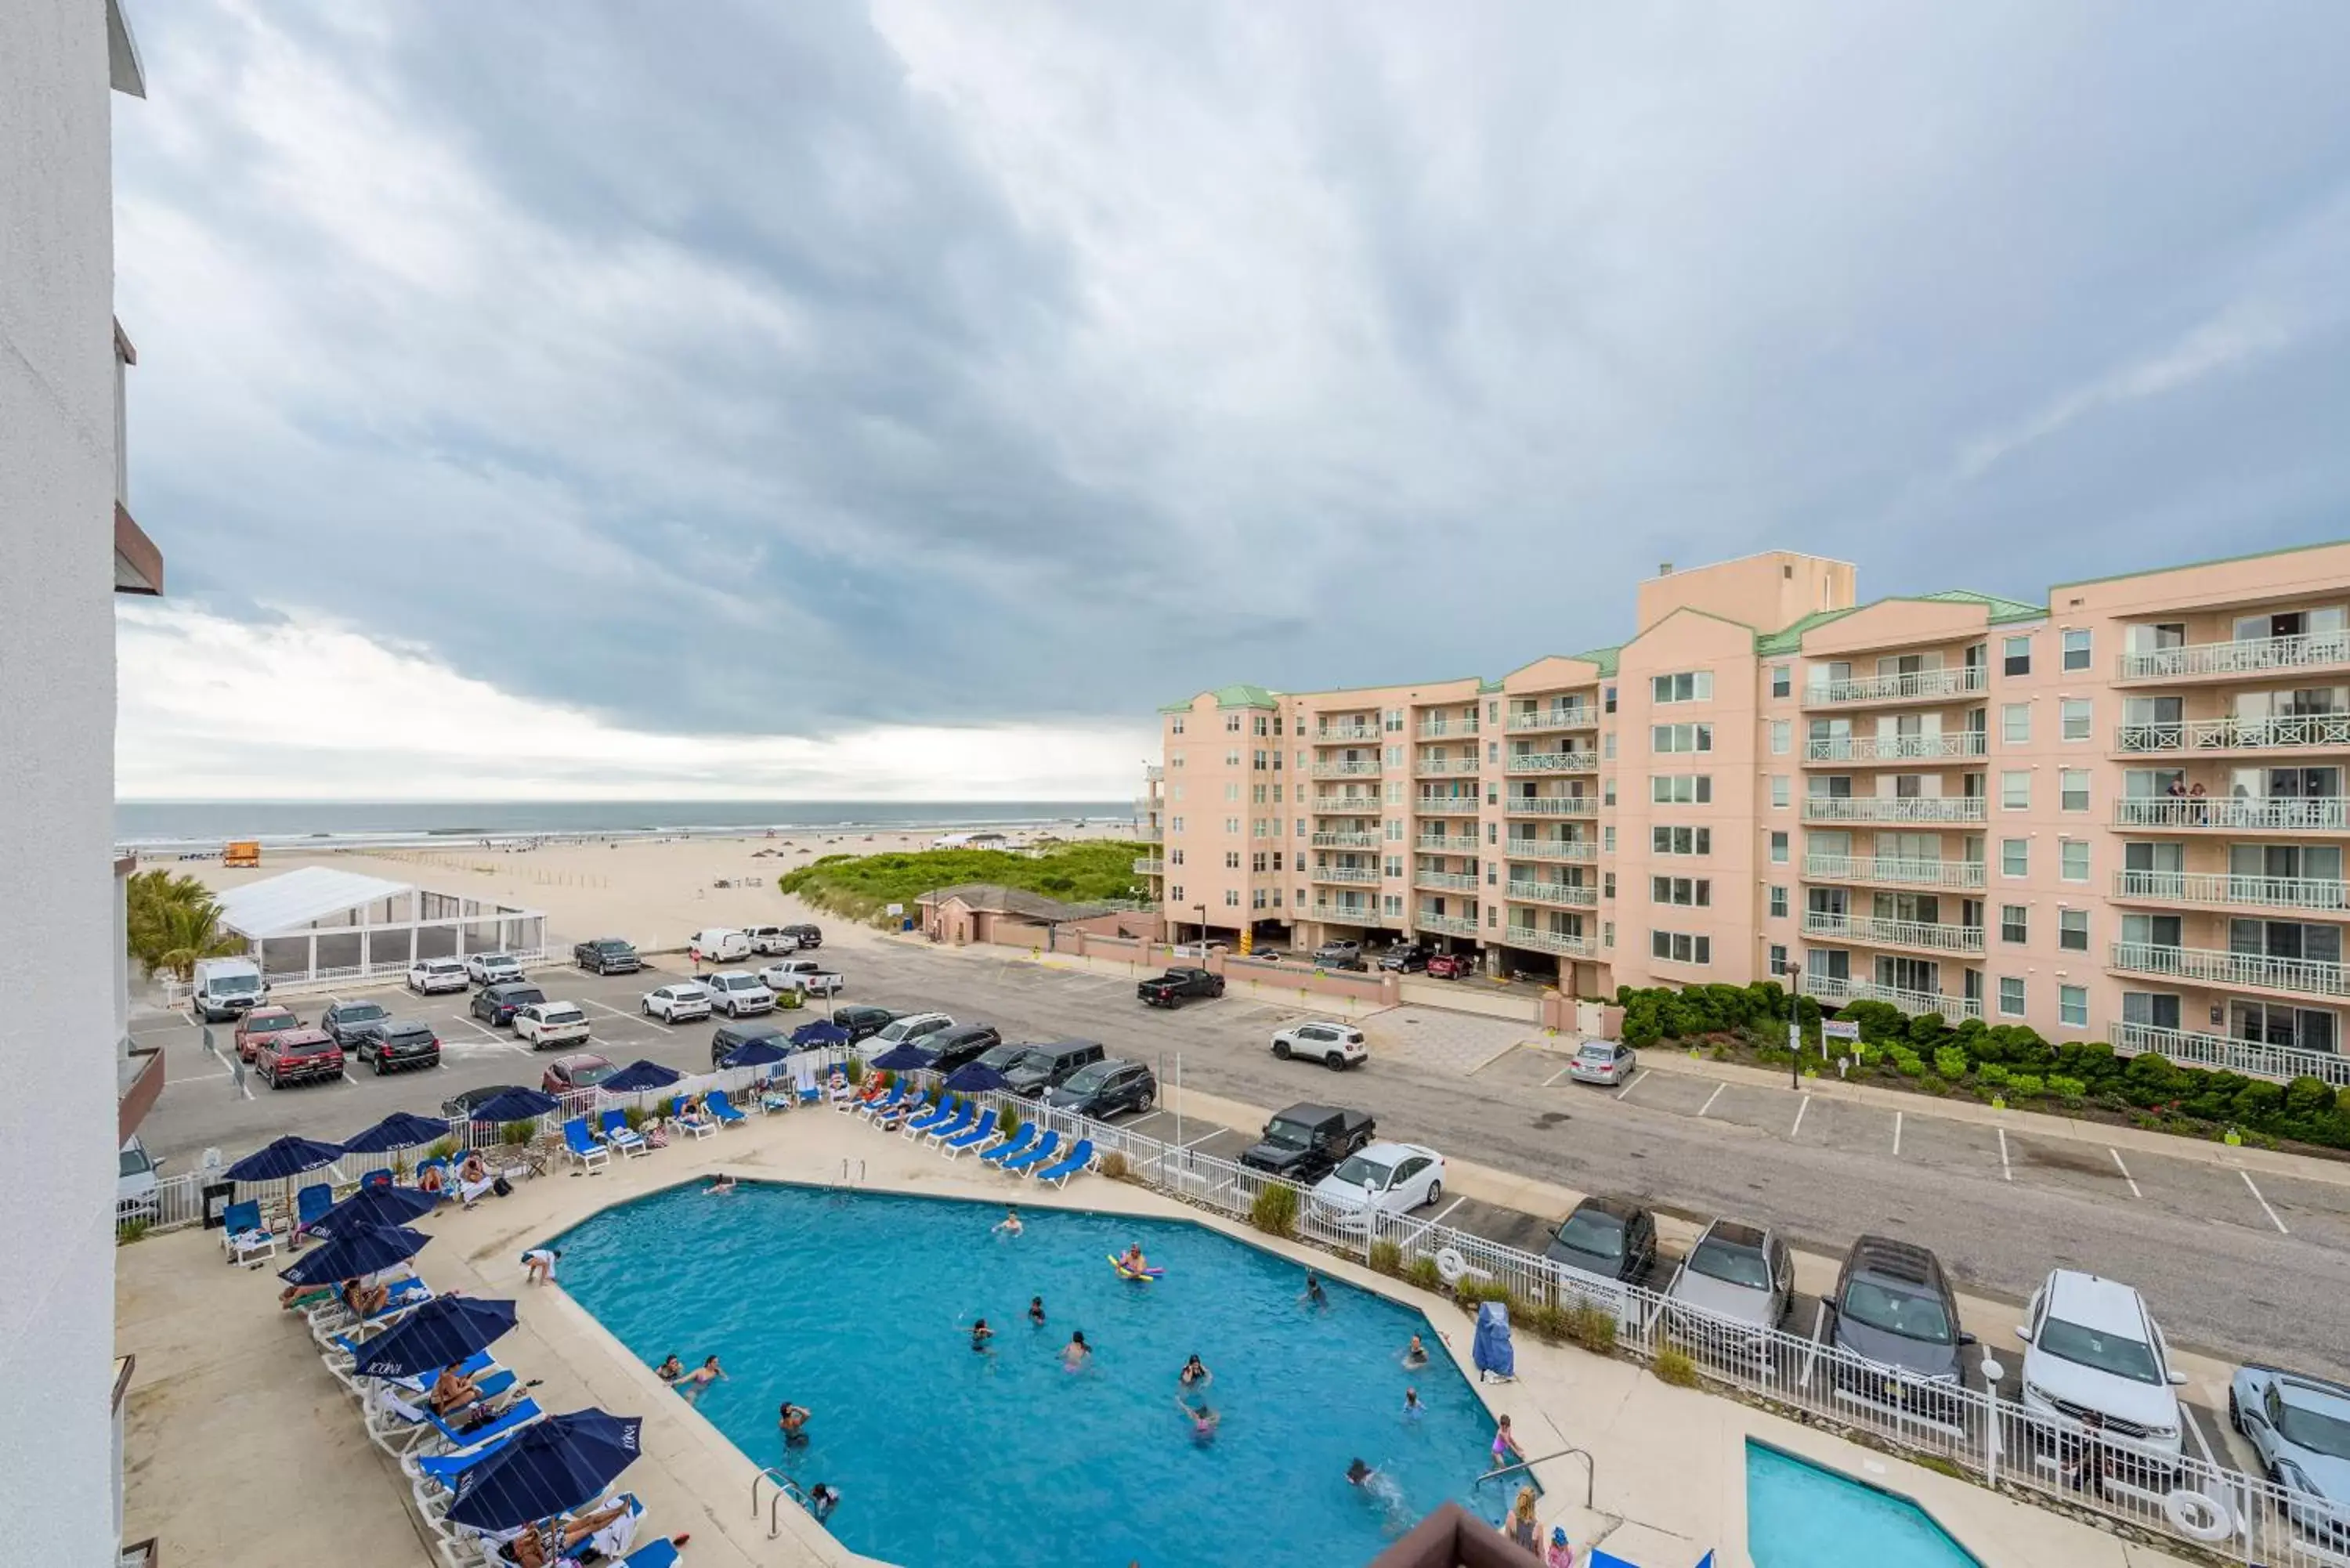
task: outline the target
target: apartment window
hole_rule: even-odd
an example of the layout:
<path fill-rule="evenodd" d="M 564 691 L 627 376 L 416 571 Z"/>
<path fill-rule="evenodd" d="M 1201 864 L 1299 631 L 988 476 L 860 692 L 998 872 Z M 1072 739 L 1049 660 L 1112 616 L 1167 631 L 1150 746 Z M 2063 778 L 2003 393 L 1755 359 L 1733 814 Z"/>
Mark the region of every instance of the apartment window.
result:
<path fill-rule="evenodd" d="M 1770 780 L 1770 794 L 1772 807 L 1779 809 L 1787 809 L 1791 804 L 1791 779 L 1784 775 L 1773 775 Z"/>
<path fill-rule="evenodd" d="M 1236 713 L 1225 715 L 1224 727 L 1228 732 L 1238 733 L 1243 730 L 1243 715 Z"/>
<path fill-rule="evenodd" d="M 2060 808 L 2069 813 L 2087 813 L 2090 809 L 2090 773 L 2086 770 L 2063 770 L 2060 774 Z"/>
<path fill-rule="evenodd" d="M 1267 898 L 1266 891 L 1261 888 L 1252 891 L 1251 906 L 1253 909 L 1262 910 L 1267 908 Z"/>
<path fill-rule="evenodd" d="M 2086 629 L 2069 629 L 2063 632 L 2061 668 L 2067 672 L 2085 671 L 2090 669 L 2092 660 L 2092 633 Z"/>
<path fill-rule="evenodd" d="M 1486 844 L 1491 845 L 1498 844 L 1498 825 L 1489 823 L 1485 825 L 1486 830 Z"/>
<path fill-rule="evenodd" d="M 1707 827 L 1678 827 L 1659 826 L 1652 827 L 1652 854 L 1673 856 L 1705 856 L 1711 854 L 1711 829 Z"/>
<path fill-rule="evenodd" d="M 1179 846 L 1170 850 L 1168 857 L 1170 864 L 1180 867 L 1184 864 L 1184 850 Z"/>
<path fill-rule="evenodd" d="M 1709 723 L 1679 723 L 1652 726 L 1652 752 L 1660 754 L 1710 753 L 1712 749 L 1712 725 Z"/>
<path fill-rule="evenodd" d="M 1268 796 L 1267 786 L 1260 784 L 1253 786 L 1252 792 L 1252 803 L 1259 805 L 1267 804 Z"/>
<path fill-rule="evenodd" d="M 1497 742 L 1487 742 L 1487 762 L 1491 763 L 1499 761 L 1499 747 Z"/>
<path fill-rule="evenodd" d="M 1403 911 L 1403 898 L 1399 895 L 1384 895 L 1382 900 L 1382 908 L 1385 914 L 1390 916 L 1400 916 Z"/>
<path fill-rule="evenodd" d="M 1224 832 L 1229 836 L 1238 836 L 1242 831 L 1242 819 L 1235 816 L 1224 818 Z"/>
<path fill-rule="evenodd" d="M 1602 893 L 1603 898 L 1612 900 L 1617 897 L 1617 873 L 1609 871 L 1603 874 L 1603 887 Z"/>
<path fill-rule="evenodd" d="M 1400 857 L 1389 856 L 1384 859 L 1384 876 L 1388 877 L 1401 877 L 1404 873 L 1403 862 Z"/>
<path fill-rule="evenodd" d="M 2060 1010 L 2060 1023 L 2064 1027 L 2085 1029 L 2088 1026 L 2088 992 L 2086 987 L 2074 985 L 2059 985 Z"/>
<path fill-rule="evenodd" d="M 1170 726 L 1170 733 L 1179 735 L 1185 732 L 1185 720 L 1183 716 L 1177 715 L 1171 717 Z"/>
<path fill-rule="evenodd" d="M 1652 676 L 1652 701 L 1660 705 L 1698 701 L 1710 701 L 1713 694 L 1711 671 L 1702 670 Z"/>
<path fill-rule="evenodd" d="M 2022 877 L 2028 875 L 2029 840 L 2022 838 L 2007 838 L 2001 841 L 2001 864 L 2002 876 Z"/>
<path fill-rule="evenodd" d="M 1768 888 L 1768 913 L 1771 918 L 1787 918 L 1789 911 L 1789 891 L 1784 886 L 1773 886 Z"/>
<path fill-rule="evenodd" d="M 1773 864 L 1783 865 L 1789 863 L 1791 836 L 1787 831 L 1772 831 L 1769 841 L 1769 857 Z"/>
<path fill-rule="evenodd" d="M 1242 753 L 1238 748 L 1226 750 L 1225 758 L 1225 764 L 1229 767 L 1237 769 L 1241 763 Z"/>
<path fill-rule="evenodd" d="M 1792 748 L 1792 722 L 1784 720 L 1771 721 L 1769 734 L 1770 753 L 1774 755 L 1784 755 L 1789 753 Z"/>
<path fill-rule="evenodd" d="M 1170 818 L 1170 830 L 1179 836 L 1184 832 L 1184 818 L 1180 815 Z"/>
<path fill-rule="evenodd" d="M 2001 802 L 2002 810 L 2028 810 L 2031 803 L 2031 774 L 2027 771 L 2007 771 L 2001 774 Z"/>
<path fill-rule="evenodd" d="M 1383 719 L 1384 727 L 1387 732 L 1399 733 L 1405 729 L 1405 712 L 1400 708 L 1384 711 Z"/>
<path fill-rule="evenodd" d="M 1603 687 L 1603 704 L 1605 712 L 1612 714 L 1617 711 L 1617 691 L 1616 685 L 1610 684 Z"/>
<path fill-rule="evenodd" d="M 1239 851 L 1226 851 L 1224 857 L 1225 868 L 1237 871 L 1241 864 L 1241 856 Z"/>
<path fill-rule="evenodd" d="M 1494 886 L 1498 884 L 1498 867 L 1489 863 L 1485 869 L 1485 881 L 1487 886 Z"/>
<path fill-rule="evenodd" d="M 2090 879 L 2090 844 L 2087 840 L 2064 839 L 2060 842 L 2060 876 L 2064 881 L 2085 883 Z"/>
<path fill-rule="evenodd" d="M 1240 892 L 1236 889 L 1227 888 L 1224 893 L 1223 901 L 1226 908 L 1239 908 L 1241 904 Z"/>
<path fill-rule="evenodd" d="M 2001 908 L 2000 933 L 2002 941 L 2015 944 L 2025 943 L 2028 940 L 2028 907 L 2023 905 L 2005 904 Z"/>
<path fill-rule="evenodd" d="M 2059 949 L 2085 953 L 2090 950 L 2090 918 L 2087 909 L 2064 909 L 2059 911 Z"/>
<path fill-rule="evenodd" d="M 1783 944 L 1771 944 L 1768 949 L 1769 973 L 1773 976 L 1783 976 L 1787 972 L 1789 950 Z"/>
<path fill-rule="evenodd" d="M 1615 852 L 1617 846 L 1616 827 L 1611 825 L 1605 825 L 1602 829 L 1602 846 L 1603 852 L 1611 854 Z"/>
<path fill-rule="evenodd" d="M 2086 699 L 2065 699 L 2060 703 L 2060 738 L 2067 742 L 2090 740 L 2093 709 L 2091 701 Z"/>
<path fill-rule="evenodd" d="M 1300 838 L 1307 837 L 1307 819 L 1301 817 L 1295 820 L 1295 828 L 1294 836 Z"/>
<path fill-rule="evenodd" d="M 2031 703 L 2003 704 L 2001 711 L 2002 743 L 2009 745 L 2028 745 L 2031 738 Z"/>
<path fill-rule="evenodd" d="M 1611 775 L 1602 780 L 1602 794 L 1603 805 L 1612 807 L 1617 804 L 1617 786 L 1615 778 Z"/>
<path fill-rule="evenodd" d="M 1384 824 L 1385 837 L 1390 842 L 1401 841 L 1405 836 L 1405 823 L 1399 819 L 1389 819 Z"/>
<path fill-rule="evenodd" d="M 1771 695 L 1774 698 L 1784 698 L 1791 695 L 1792 686 L 1792 666 L 1783 664 L 1771 667 Z"/>
<path fill-rule="evenodd" d="M 1281 804 L 1284 799 L 1284 785 L 1276 784 L 1272 786 L 1271 799 L 1273 804 Z M 1278 753 L 1274 761 L 1279 762 Z"/>
<path fill-rule="evenodd" d="M 2026 1012 L 2025 981 L 2018 977 L 2000 977 L 1998 983 L 1999 1012 L 2004 1017 L 2023 1017 Z"/>
<path fill-rule="evenodd" d="M 1616 759 L 1616 734 L 1611 731 L 1605 733 L 1602 738 L 1602 755 L 1604 760 L 1612 761 Z"/>
<path fill-rule="evenodd" d="M 1653 877 L 1652 881 L 1652 904 L 1703 908 L 1711 907 L 1711 879 L 1669 877 Z"/>
<path fill-rule="evenodd" d="M 1614 944 L 1614 921 L 1603 921 L 1601 929 L 1601 940 L 1603 949 L 1612 949 Z"/>
<path fill-rule="evenodd" d="M 1259 737 L 1268 736 L 1270 730 L 1270 722 L 1267 716 L 1258 715 L 1253 721 L 1253 733 Z"/>
<path fill-rule="evenodd" d="M 1660 774 L 1652 776 L 1652 803 L 1662 805 L 1710 804 L 1711 800 L 1711 775 Z"/>
<path fill-rule="evenodd" d="M 2032 668 L 2031 639 L 2028 634 L 2004 637 L 2002 643 L 2002 674 L 2009 677 L 2029 676 Z"/>
<path fill-rule="evenodd" d="M 1236 783 L 1227 783 L 1223 787 L 1223 795 L 1226 803 L 1236 803 L 1241 799 L 1240 785 Z"/>
<path fill-rule="evenodd" d="M 1709 936 L 1652 929 L 1651 958 L 1662 961 L 1691 965 L 1711 965 L 1711 940 Z"/>
<path fill-rule="evenodd" d="M 1180 904 L 1185 896 L 1184 888 L 1180 885 L 1170 885 L 1169 893 L 1170 901 Z"/>
<path fill-rule="evenodd" d="M 1268 857 L 1265 852 L 1258 851 L 1252 856 L 1251 870 L 1254 873 L 1263 874 L 1268 868 Z"/>
<path fill-rule="evenodd" d="M 1185 798 L 1185 785 L 1180 783 L 1175 783 L 1169 786 L 1169 797 L 1170 801 L 1179 802 Z"/>

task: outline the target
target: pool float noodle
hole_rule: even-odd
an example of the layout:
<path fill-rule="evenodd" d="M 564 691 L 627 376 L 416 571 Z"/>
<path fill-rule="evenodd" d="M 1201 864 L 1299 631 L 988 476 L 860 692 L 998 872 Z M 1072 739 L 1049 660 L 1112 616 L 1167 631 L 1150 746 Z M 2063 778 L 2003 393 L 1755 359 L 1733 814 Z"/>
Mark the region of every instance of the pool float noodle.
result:
<path fill-rule="evenodd" d="M 1130 1270 L 1117 1255 L 1105 1255 L 1114 1269 L 1121 1277 L 1130 1281 L 1146 1282 L 1161 1277 L 1165 1271 L 1161 1267 L 1150 1266 L 1139 1271 Z"/>

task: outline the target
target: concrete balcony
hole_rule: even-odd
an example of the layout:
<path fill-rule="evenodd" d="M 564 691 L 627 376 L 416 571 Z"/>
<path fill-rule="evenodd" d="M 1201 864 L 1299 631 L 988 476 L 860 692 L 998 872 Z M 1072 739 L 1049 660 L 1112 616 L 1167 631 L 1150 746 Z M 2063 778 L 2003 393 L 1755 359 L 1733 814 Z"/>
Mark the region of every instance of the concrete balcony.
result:
<path fill-rule="evenodd" d="M 1972 759 L 1987 754 L 1987 735 L 1981 732 L 1960 731 L 1930 735 L 1856 736 L 1807 740 L 1803 757 L 1806 764 L 1830 763 L 1878 764 Z"/>
<path fill-rule="evenodd" d="M 1417 910 L 1411 917 L 1411 924 L 1418 931 L 1475 938 L 1481 933 L 1475 917 L 1440 915 Z"/>
<path fill-rule="evenodd" d="M 1801 992 L 1825 1003 L 1840 1007 L 1856 1001 L 1876 1001 L 1888 1003 L 1909 1016 L 1938 1014 L 1949 1021 L 1982 1018 L 1982 1008 L 1980 1000 L 1940 993 L 1915 992 L 1877 983 L 1867 980 L 1840 980 L 1806 970 L 1801 979 Z"/>
<path fill-rule="evenodd" d="M 2336 631 L 2282 638 L 2245 639 L 2189 645 L 2142 654 L 2124 654 L 2117 661 L 2116 680 L 2126 682 L 2229 679 L 2274 670 L 2338 670 L 2350 668 L 2350 633 Z"/>
<path fill-rule="evenodd" d="M 2116 828 L 2210 829 L 2240 833 L 2350 833 L 2350 797 L 2321 796 L 2249 798 L 2228 797 L 2123 796 L 2113 803 L 2112 825 Z"/>
<path fill-rule="evenodd" d="M 1158 857 L 1136 858 L 1132 863 L 1132 869 L 1138 875 L 1149 877 L 1159 877 L 1164 874 L 1165 862 Z"/>
<path fill-rule="evenodd" d="M 1810 684 L 1804 689 L 1802 701 L 1805 707 L 1936 701 L 1981 693 L 1987 690 L 1987 672 L 1984 666 L 1959 667 Z"/>
<path fill-rule="evenodd" d="M 1383 810 L 1383 804 L 1377 794 L 1318 795 L 1312 803 L 1312 810 L 1315 815 L 1378 817 Z"/>
<path fill-rule="evenodd" d="M 1511 859 L 1593 863 L 1597 859 L 1597 843 L 1588 839 L 1572 841 L 1513 837 L 1494 847 L 1505 857 Z"/>
<path fill-rule="evenodd" d="M 1838 823 L 1949 824 L 1980 824 L 1986 820 L 1986 800 L 1982 797 L 1952 796 L 1927 797 L 1851 796 L 1847 797 L 1805 795 L 1803 800 L 1802 819 L 1806 822 Z"/>
<path fill-rule="evenodd" d="M 1583 959 L 1596 959 L 1598 952 L 1596 940 L 1588 936 L 1572 936 L 1526 925 L 1512 925 L 1502 929 L 1498 940 L 1508 946 Z"/>
<path fill-rule="evenodd" d="M 1505 759 L 1507 774 L 1517 774 L 1596 772 L 1598 765 L 1598 754 L 1596 750 L 1580 749 L 1546 753 L 1513 753 Z"/>
<path fill-rule="evenodd" d="M 1378 776 L 1382 769 L 1382 763 L 1377 758 L 1331 761 L 1318 761 L 1311 764 L 1310 773 L 1314 778 L 1337 778 Z"/>
<path fill-rule="evenodd" d="M 1830 881 L 1980 890 L 1985 886 L 1986 869 L 1981 862 L 1807 854 L 1803 863 L 1805 878 Z"/>
<path fill-rule="evenodd" d="M 1415 870 L 1412 878 L 1413 887 L 1437 891 L 1475 893 L 1480 884 L 1475 875 L 1440 872 L 1427 870 Z"/>
<path fill-rule="evenodd" d="M 1920 922 L 1834 915 L 1806 910 L 1802 929 L 1806 937 L 1855 945 L 1897 947 L 1944 952 L 1981 954 L 1984 950 L 1984 929 L 1941 922 Z"/>
<path fill-rule="evenodd" d="M 1556 706 L 1530 712 L 1513 712 L 1507 716 L 1507 729 L 1513 732 L 1522 732 L 1598 727 L 1598 709 L 1594 705 L 1586 703 Z"/>
<path fill-rule="evenodd" d="M 1376 867 L 1315 867 L 1310 869 L 1309 880 L 1319 883 L 1369 886 L 1375 886 L 1380 881 L 1380 871 Z"/>
<path fill-rule="evenodd" d="M 1573 817 L 1596 817 L 1599 797 L 1594 794 L 1581 796 L 1520 796 L 1504 798 L 1503 808 L 1506 815 Z"/>
<path fill-rule="evenodd" d="M 118 1145 L 128 1140 L 137 1130 L 160 1096 L 165 1079 L 164 1054 L 161 1047 L 133 1047 L 118 1060 Z"/>
<path fill-rule="evenodd" d="M 1546 880 L 1523 880 L 1513 879 L 1506 884 L 1507 898 L 1512 900 L 1563 907 L 1595 908 L 1597 901 L 1597 887 Z"/>
<path fill-rule="evenodd" d="M 2336 879 L 2279 877 L 2228 874 L 2123 870 L 2114 875 L 2113 896 L 2117 900 L 2193 907 L 2273 909 L 2340 912 L 2350 909 L 2350 885 Z"/>
<path fill-rule="evenodd" d="M 2262 990 L 2296 996 L 2350 998 L 2350 970 L 2338 963 L 2157 944 L 2118 941 L 2112 943 L 2108 967 L 2123 972 L 2153 975 L 2218 987 Z"/>
<path fill-rule="evenodd" d="M 2118 1057 L 2158 1053 L 2175 1064 L 2194 1065 L 2282 1082 L 2303 1075 L 2317 1077 L 2338 1089 L 2350 1085 L 2350 1057 L 2206 1033 L 2185 1032 L 2117 1021 L 2108 1023 L 2108 1041 Z"/>
<path fill-rule="evenodd" d="M 1145 767 L 1146 782 L 1158 783 L 1162 781 L 1164 776 L 1163 764 L 1149 764 Z"/>
<path fill-rule="evenodd" d="M 1372 902 L 1355 904 L 1316 900 L 1312 906 L 1312 918 L 1320 921 L 1373 927 L 1387 923 Z"/>
<path fill-rule="evenodd" d="M 1474 736 L 1481 732 L 1477 722 L 1454 719 L 1422 720 L 1415 729 L 1416 738 L 1426 739 Z"/>
<path fill-rule="evenodd" d="M 1457 795 L 1423 795 L 1417 797 L 1414 803 L 1414 810 L 1423 815 L 1476 815 L 1482 808 L 1479 797 L 1473 794 Z"/>
<path fill-rule="evenodd" d="M 1448 836 L 1440 833 L 1420 835 L 1412 841 L 1415 848 L 1421 851 L 1442 854 L 1474 855 L 1480 852 L 1479 841 L 1472 836 Z"/>
<path fill-rule="evenodd" d="M 1308 840 L 1314 848 L 1377 849 L 1380 841 L 1379 836 L 1374 833 L 1353 831 L 1315 832 Z"/>
<path fill-rule="evenodd" d="M 1134 830 L 1134 838 L 1140 842 L 1158 843 L 1163 841 L 1163 829 L 1157 826 L 1144 826 Z"/>
<path fill-rule="evenodd" d="M 1356 743 L 1378 740 L 1382 734 L 1378 725 L 1357 722 L 1321 726 L 1315 731 L 1313 738 L 1316 743 Z"/>
<path fill-rule="evenodd" d="M 2229 718 L 2121 725 L 2116 732 L 2116 750 L 2131 754 L 2350 750 L 2350 713 L 2325 713 L 2262 718 Z"/>
<path fill-rule="evenodd" d="M 1480 761 L 1473 757 L 1459 758 L 1420 757 L 1414 760 L 1413 772 L 1416 776 L 1427 777 L 1469 775 L 1477 774 L 1480 770 Z"/>

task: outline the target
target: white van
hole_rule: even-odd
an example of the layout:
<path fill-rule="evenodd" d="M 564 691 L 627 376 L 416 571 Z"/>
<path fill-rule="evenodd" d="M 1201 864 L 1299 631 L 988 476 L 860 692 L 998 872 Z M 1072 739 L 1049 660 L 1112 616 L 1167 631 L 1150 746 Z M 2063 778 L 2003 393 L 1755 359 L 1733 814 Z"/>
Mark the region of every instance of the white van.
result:
<path fill-rule="evenodd" d="M 748 936 L 739 929 L 717 928 L 697 931 L 689 940 L 688 947 L 702 960 L 716 962 L 736 961 L 751 957 L 752 948 Z"/>
<path fill-rule="evenodd" d="M 745 934 L 754 953 L 771 956 L 788 954 L 797 948 L 797 940 L 783 925 L 760 925 L 747 929 Z"/>
<path fill-rule="evenodd" d="M 265 999 L 269 992 L 257 963 L 249 958 L 218 958 L 198 960 L 193 966 L 190 1010 L 196 1021 L 209 1023 L 241 1016 Z"/>

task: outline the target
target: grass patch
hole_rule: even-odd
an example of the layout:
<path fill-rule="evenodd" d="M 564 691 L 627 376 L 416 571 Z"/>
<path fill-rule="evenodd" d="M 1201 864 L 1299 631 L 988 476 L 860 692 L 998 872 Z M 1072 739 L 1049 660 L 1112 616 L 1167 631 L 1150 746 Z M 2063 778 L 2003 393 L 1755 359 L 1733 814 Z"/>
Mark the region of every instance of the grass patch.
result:
<path fill-rule="evenodd" d="M 1696 1363 L 1687 1353 L 1669 1345 L 1659 1347 L 1652 1365 L 1652 1371 L 1659 1380 L 1676 1387 L 1691 1388 L 1699 1386 L 1700 1377 Z"/>
<path fill-rule="evenodd" d="M 1422 1256 L 1413 1259 L 1404 1271 L 1404 1276 L 1413 1284 L 1424 1290 L 1434 1292 L 1441 1288 L 1441 1277 L 1437 1265 L 1431 1257 Z"/>
<path fill-rule="evenodd" d="M 1560 1309 L 1564 1320 L 1563 1335 L 1567 1341 L 1595 1354 L 1612 1355 L 1617 1346 L 1617 1319 L 1614 1313 L 1601 1306 L 1586 1303 Z"/>
<path fill-rule="evenodd" d="M 1097 1160 L 1097 1173 L 1108 1179 L 1120 1180 L 1129 1179 L 1130 1173 L 1128 1159 L 1123 1152 L 1113 1150 L 1102 1154 Z"/>
<path fill-rule="evenodd" d="M 1265 1233 L 1284 1239 L 1294 1238 L 1298 1210 L 1296 1190 L 1284 1184 L 1271 1184 L 1261 1189 L 1251 1205 L 1250 1216 L 1251 1223 Z"/>
<path fill-rule="evenodd" d="M 1070 843 L 1050 843 L 1035 854 L 995 850 L 946 849 L 864 856 L 829 855 L 787 873 L 778 880 L 777 888 L 827 911 L 855 920 L 868 920 L 894 902 L 910 906 L 922 893 L 967 883 L 997 883 L 1072 903 L 1148 898 L 1148 886 L 1131 868 L 1136 857 L 1157 855 L 1157 846 L 1110 840 L 1088 840 Z"/>
<path fill-rule="evenodd" d="M 121 1245 L 133 1244 L 144 1239 L 151 1228 L 152 1221 L 145 1217 L 132 1217 L 121 1220 L 117 1227 L 118 1243 Z"/>
<path fill-rule="evenodd" d="M 1402 1269 L 1402 1256 L 1399 1245 L 1389 1241 L 1376 1241 L 1370 1247 L 1368 1256 L 1368 1267 L 1384 1275 L 1392 1276 L 1399 1274 Z"/>

